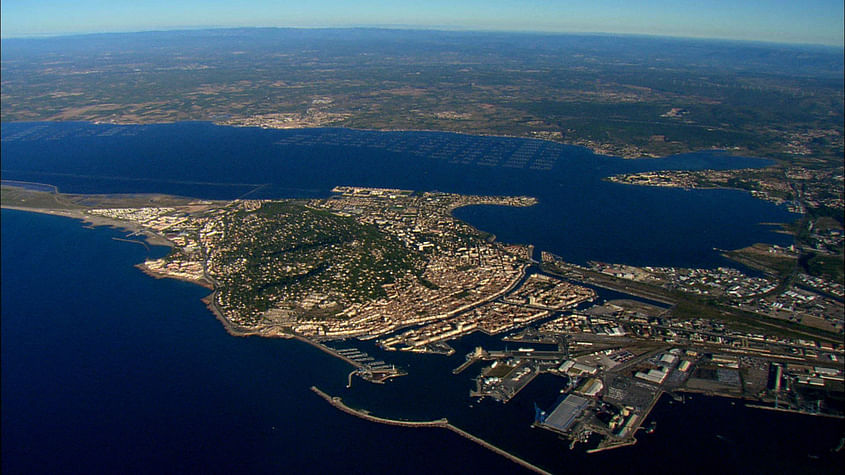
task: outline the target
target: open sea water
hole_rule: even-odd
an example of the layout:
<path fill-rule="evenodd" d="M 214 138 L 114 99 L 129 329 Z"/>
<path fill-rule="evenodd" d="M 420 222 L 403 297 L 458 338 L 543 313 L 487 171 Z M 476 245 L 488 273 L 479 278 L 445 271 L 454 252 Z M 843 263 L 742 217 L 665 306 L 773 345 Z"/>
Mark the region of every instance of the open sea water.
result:
<path fill-rule="evenodd" d="M 9 123 L 2 126 L 2 179 L 50 183 L 63 192 L 94 193 L 156 192 L 207 198 L 324 197 L 336 185 L 371 186 L 469 194 L 526 195 L 537 197 L 539 204 L 531 208 L 474 207 L 458 210 L 455 215 L 507 242 L 529 243 L 580 264 L 590 260 L 646 265 L 705 267 L 726 263 L 713 248 L 734 249 L 758 242 L 791 244 L 791 236 L 775 233 L 776 228 L 762 223 L 788 222 L 798 218 L 781 207 L 754 198 L 742 191 L 665 189 L 616 184 L 601 180 L 607 176 L 648 170 L 759 167 L 770 163 L 765 160 L 737 157 L 717 152 L 702 152 L 660 159 L 628 160 L 596 155 L 587 150 L 543 141 L 430 132 L 375 132 L 338 129 L 270 130 L 214 126 L 205 122 L 144 126 L 122 126 L 75 123 Z"/>

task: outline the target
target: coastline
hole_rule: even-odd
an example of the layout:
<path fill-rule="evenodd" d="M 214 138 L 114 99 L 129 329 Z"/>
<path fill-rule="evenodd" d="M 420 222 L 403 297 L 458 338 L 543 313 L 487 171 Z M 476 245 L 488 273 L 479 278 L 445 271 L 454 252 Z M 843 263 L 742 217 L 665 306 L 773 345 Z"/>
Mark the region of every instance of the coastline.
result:
<path fill-rule="evenodd" d="M 81 221 L 84 228 L 92 229 L 102 226 L 138 234 L 142 236 L 147 244 L 155 246 L 173 247 L 173 243 L 160 236 L 134 224 L 100 216 L 93 216 L 86 214 L 82 210 L 35 208 L 7 205 L 3 204 L 0 208 L 62 217 Z M 247 330 L 236 326 L 223 315 L 213 303 L 214 291 L 202 299 L 206 306 L 222 325 L 229 335 L 239 337 L 244 337 L 256 335 L 267 337 L 280 335 L 268 335 L 256 330 Z M 134 266 L 148 276 L 157 279 L 173 279 L 191 283 L 211 290 L 216 291 L 213 283 L 206 279 L 197 280 L 162 274 L 149 270 L 142 262 Z"/>
<path fill-rule="evenodd" d="M 715 147 L 696 149 L 691 149 L 668 155 L 650 155 L 645 152 L 635 156 L 628 154 L 613 155 L 611 149 L 615 146 L 607 144 L 595 144 L 583 143 L 532 136 L 502 134 L 483 132 L 467 132 L 452 130 L 421 128 L 385 128 L 353 127 L 328 123 L 320 125 L 293 127 L 279 127 L 228 123 L 211 120 L 201 120 L 197 122 L 206 122 L 218 126 L 233 127 L 256 128 L 268 130 L 297 130 L 320 129 L 336 129 L 367 132 L 417 132 L 453 134 L 465 136 L 534 140 L 587 150 L 597 156 L 627 160 L 657 160 L 683 154 L 702 152 L 732 152 L 728 149 Z M 91 121 L 82 121 L 98 124 L 135 125 L 171 124 L 177 122 L 155 122 L 148 124 L 128 122 L 118 123 Z M 732 150 L 736 152 L 741 152 L 744 157 L 772 160 L 771 158 L 753 155 L 751 150 Z"/>
<path fill-rule="evenodd" d="M 359 364 L 338 354 L 321 344 L 320 340 L 286 332 L 276 325 L 261 325 L 254 328 L 244 328 L 232 322 L 216 304 L 214 297 L 217 291 L 217 285 L 213 278 L 206 275 L 201 279 L 194 279 L 160 272 L 149 269 L 144 262 L 133 265 L 146 275 L 156 279 L 168 278 L 182 281 L 197 285 L 212 291 L 201 300 L 220 323 L 230 336 L 241 337 L 257 336 L 267 338 L 297 339 L 315 347 L 351 365 L 357 369 L 362 369 Z M 161 236 L 137 224 L 107 217 L 87 214 L 83 209 L 65 209 L 37 208 L 8 205 L 3 205 L 2 208 L 65 217 L 81 221 L 84 228 L 92 229 L 100 226 L 104 226 L 129 232 L 143 237 L 144 241 L 124 240 L 144 245 L 174 247 L 173 243 Z M 448 312 L 445 316 L 461 313 L 494 300 L 518 285 L 525 276 L 527 265 L 523 265 L 517 278 L 510 282 L 506 288 L 493 295 L 458 309 Z M 406 326 L 401 326 L 394 331 L 400 330 Z"/>
<path fill-rule="evenodd" d="M 103 226 L 130 232 L 142 236 L 147 244 L 151 246 L 173 247 L 173 243 L 162 237 L 145 229 L 140 226 L 130 223 L 100 216 L 93 216 L 85 213 L 81 210 L 69 209 L 55 209 L 23 207 L 3 204 L 0 208 L 20 211 L 37 213 L 63 217 L 74 219 L 82 221 L 83 227 L 92 228 Z"/>
<path fill-rule="evenodd" d="M 614 155 L 598 144 L 594 146 L 587 144 L 568 141 L 559 141 L 540 137 L 490 133 L 478 131 L 474 132 L 423 128 L 384 128 L 354 127 L 332 124 L 328 124 L 299 127 L 276 127 L 253 125 L 242 125 L 227 123 L 212 119 L 194 119 L 167 121 L 154 121 L 146 122 L 111 120 L 87 119 L 83 118 L 78 120 L 51 120 L 47 119 L 25 120 L 12 120 L 6 122 L 13 123 L 56 123 L 75 122 L 98 125 L 133 126 L 156 125 L 170 125 L 185 122 L 193 122 L 206 123 L 221 127 L 252 128 L 270 130 L 302 130 L 335 129 L 365 132 L 417 132 L 453 134 L 467 136 L 529 140 L 533 140 L 582 149 L 586 150 L 597 156 L 609 158 L 618 158 L 624 160 L 657 160 L 683 154 L 703 152 L 732 152 L 741 153 L 743 157 L 775 160 L 769 157 L 755 155 L 752 150 L 731 150 L 724 148 L 709 148 L 691 149 L 668 155 L 662 155 L 658 156 L 643 154 L 635 156 L 622 154 Z"/>
<path fill-rule="evenodd" d="M 270 336 L 255 330 L 247 330 L 237 326 L 227 319 L 219 309 L 215 305 L 213 297 L 216 290 L 200 300 L 206 304 L 207 309 L 209 310 L 222 325 L 225 330 L 230 336 L 239 337 L 259 336 L 266 337 Z"/>
<path fill-rule="evenodd" d="M 302 396 L 302 391 L 300 391 L 300 397 L 313 397 L 311 396 Z M 373 407 L 374 412 L 378 409 L 380 409 L 377 407 Z M 220 335 L 220 332 L 217 331 L 213 332 L 219 335 Z M 399 416 L 401 417 L 405 414 L 399 413 Z M 437 432 L 434 433 L 437 434 L 441 434 L 443 433 Z M 365 402 L 361 404 L 370 404 L 366 402 Z M 543 460 L 538 460 L 538 462 L 543 462 Z M 327 410 L 332 411 L 331 409 L 326 408 Z M 425 434 L 425 431 L 420 431 L 424 434 Z M 441 435 L 441 437 L 447 437 L 449 436 L 445 436 Z M 509 446 L 503 446 L 507 448 Z M 499 461 L 499 463 L 502 463 L 502 461 Z M 285 343 L 279 342 L 280 343 L 284 344 Z M 306 387 L 308 386 L 304 386 L 302 387 Z M 563 447 L 564 449 L 566 448 L 564 447 Z M 337 394 L 339 393 L 334 393 Z M 318 382 L 317 384 L 319 384 Z M 365 405 L 364 407 L 366 407 Z M 343 417 L 342 415 L 341 417 Z M 245 341 L 244 342 L 245 344 Z M 319 401 L 318 402 L 319 404 Z M 336 411 L 335 412 L 336 414 Z M 353 421 L 354 423 L 354 420 Z"/>
<path fill-rule="evenodd" d="M 198 285 L 213 291 L 215 288 L 210 282 L 205 279 L 192 279 L 178 276 L 159 273 L 150 269 L 143 263 L 134 265 L 145 274 L 156 279 L 172 279 L 187 282 Z"/>

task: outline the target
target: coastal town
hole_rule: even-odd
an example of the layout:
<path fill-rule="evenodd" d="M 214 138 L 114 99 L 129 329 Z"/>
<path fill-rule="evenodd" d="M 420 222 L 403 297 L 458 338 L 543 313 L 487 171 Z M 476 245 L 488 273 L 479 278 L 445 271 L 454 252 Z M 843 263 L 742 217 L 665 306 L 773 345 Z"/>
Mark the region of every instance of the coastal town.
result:
<path fill-rule="evenodd" d="M 403 345 L 401 349 L 405 351 L 422 352 L 441 352 L 444 345 L 432 346 L 436 343 L 458 338 L 477 330 L 493 335 L 512 329 L 516 326 L 523 326 L 548 316 L 553 312 L 573 307 L 596 298 L 595 292 L 591 289 L 539 274 L 531 274 L 518 289 L 506 295 L 498 302 L 491 302 L 480 306 L 469 312 L 464 312 L 448 320 L 441 321 L 396 334 L 379 342 L 384 349 L 394 350 L 397 345 Z M 451 348 L 446 347 L 446 353 L 450 354 Z"/>
<path fill-rule="evenodd" d="M 546 474 L 603 473 L 840 473 L 845 461 L 845 6 L 842 2 L 630 2 L 310 2 L 11 2 L 2 2 L 1 115 L 3 467 L 7 473 L 411 473 Z"/>
<path fill-rule="evenodd" d="M 832 168 L 810 169 L 806 167 L 794 166 L 790 167 L 771 167 L 759 169 L 719 170 L 699 170 L 693 171 L 675 170 L 655 171 L 615 175 L 607 179 L 612 182 L 635 185 L 691 189 L 732 188 L 747 190 L 754 196 L 778 204 L 786 203 L 793 212 L 802 213 L 809 209 L 828 208 L 842 213 L 843 207 L 842 199 L 845 175 L 841 166 Z"/>
<path fill-rule="evenodd" d="M 644 423 L 663 394 L 682 401 L 689 392 L 745 399 L 763 409 L 845 418 L 840 396 L 845 393 L 842 282 L 800 272 L 780 273 L 783 262 L 794 264 L 799 252 L 793 247 L 762 245 L 723 254 L 761 270 L 750 274 L 728 266 L 706 269 L 645 266 L 592 262 L 582 267 L 543 250 L 536 261 L 533 246 L 502 243 L 452 216 L 452 211 L 465 205 L 531 206 L 537 201 L 529 197 L 472 196 L 394 189 L 337 186 L 329 198 L 305 200 L 249 200 L 219 201 L 153 198 L 157 206 L 136 206 L 137 200 L 101 199 L 110 206 L 81 208 L 58 213 L 131 230 L 130 236 L 156 238 L 172 246 L 167 256 L 149 259 L 138 267 L 150 275 L 191 281 L 214 290 L 206 302 L 231 334 L 300 339 L 353 366 L 350 376 L 381 384 L 407 373 L 389 358 L 393 351 L 451 356 L 456 352 L 451 343 L 476 331 L 496 338 L 497 344 L 476 347 L 452 373 L 459 374 L 484 361 L 468 397 L 508 403 L 541 374 L 557 376 L 562 388 L 555 404 L 536 408 L 533 425 L 599 451 L 635 444 L 638 431 L 654 431 Z M 381 352 L 372 356 L 360 346 L 349 346 L 349 339 L 373 343 Z"/>
<path fill-rule="evenodd" d="M 167 257 L 145 261 L 142 268 L 152 274 L 214 284 L 215 292 L 210 306 L 237 332 L 279 336 L 296 335 L 321 341 L 351 337 L 376 338 L 404 327 L 445 321 L 466 313 L 468 321 L 497 333 L 513 327 L 514 319 L 503 325 L 503 314 L 496 305 L 485 306 L 514 289 L 525 276 L 528 251 L 517 246 L 506 246 L 450 216 L 456 207 L 475 205 L 530 206 L 535 199 L 524 197 L 477 197 L 435 193 L 416 194 L 406 190 L 336 187 L 336 197 L 300 203 L 250 200 L 202 206 L 189 213 L 175 208 L 93 209 L 90 214 L 130 222 L 166 236 L 175 246 Z M 556 305 L 573 303 L 590 294 L 568 288 L 556 292 Z M 530 313 L 535 317 L 544 315 L 541 310 Z"/>

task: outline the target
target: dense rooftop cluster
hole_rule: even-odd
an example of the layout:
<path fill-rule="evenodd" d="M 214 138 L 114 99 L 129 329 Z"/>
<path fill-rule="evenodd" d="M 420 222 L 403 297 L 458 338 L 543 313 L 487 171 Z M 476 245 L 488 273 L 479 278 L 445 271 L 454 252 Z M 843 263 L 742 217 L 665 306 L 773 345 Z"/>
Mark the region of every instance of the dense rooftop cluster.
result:
<path fill-rule="evenodd" d="M 401 327 L 452 318 L 504 295 L 520 282 L 531 252 L 521 246 L 504 246 L 489 239 L 487 235 L 452 217 L 450 211 L 461 206 L 484 204 L 530 207 L 536 200 L 524 197 L 477 197 L 440 193 L 415 193 L 405 190 L 339 187 L 334 190 L 339 196 L 306 202 L 255 200 L 240 200 L 197 207 L 190 211 L 172 208 L 94 210 L 95 214 L 132 222 L 164 234 L 176 246 L 168 256 L 144 263 L 147 272 L 211 284 L 215 289 L 211 304 L 228 322 L 243 331 L 259 331 L 265 334 L 295 334 L 315 338 L 376 337 Z"/>

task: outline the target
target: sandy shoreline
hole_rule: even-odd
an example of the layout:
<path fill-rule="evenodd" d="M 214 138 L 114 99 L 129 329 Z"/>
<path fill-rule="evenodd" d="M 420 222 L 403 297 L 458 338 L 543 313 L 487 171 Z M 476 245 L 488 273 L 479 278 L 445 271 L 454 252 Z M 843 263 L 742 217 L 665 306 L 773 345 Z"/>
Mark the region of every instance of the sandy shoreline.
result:
<path fill-rule="evenodd" d="M 143 237 L 147 244 L 151 246 L 155 246 L 174 247 L 172 243 L 163 237 L 152 232 L 138 225 L 124 221 L 117 220 L 106 217 L 90 215 L 81 210 L 59 209 L 32 208 L 16 206 L 2 205 L 2 209 L 10 209 L 14 210 L 59 216 L 83 221 L 83 226 L 93 228 L 103 226 L 139 234 Z"/>

